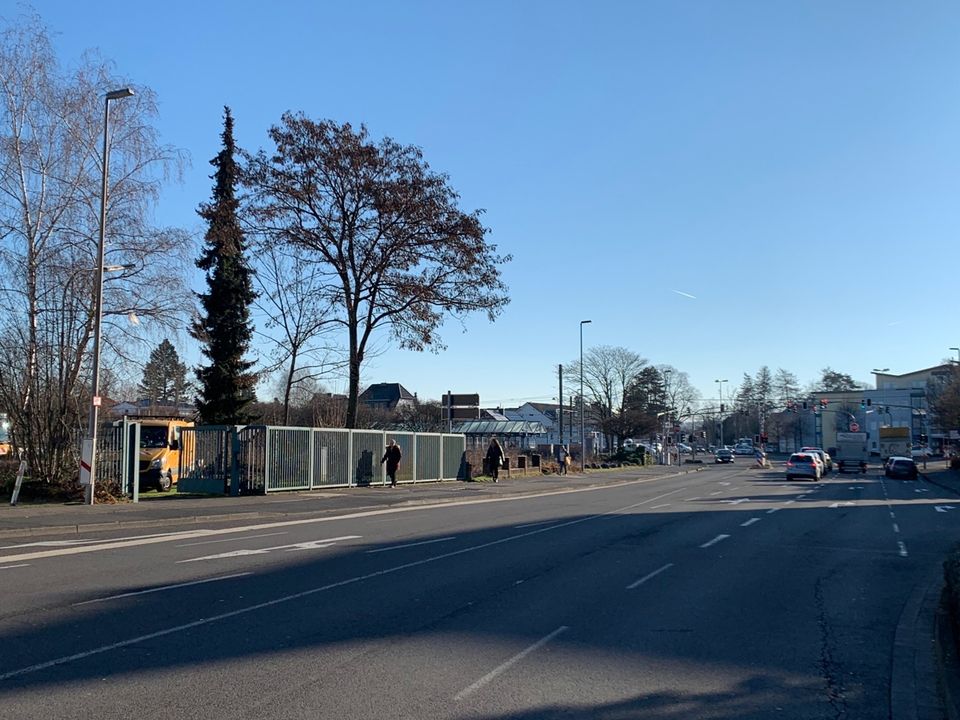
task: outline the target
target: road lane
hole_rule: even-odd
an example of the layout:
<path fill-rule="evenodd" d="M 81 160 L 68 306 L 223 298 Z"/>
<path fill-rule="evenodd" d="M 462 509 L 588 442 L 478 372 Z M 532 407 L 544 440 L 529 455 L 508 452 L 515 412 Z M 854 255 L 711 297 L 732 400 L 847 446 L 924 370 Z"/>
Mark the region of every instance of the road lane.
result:
<path fill-rule="evenodd" d="M 109 613 L 65 613 L 58 605 L 29 618 L 12 617 L 0 625 L 0 640 L 17 654 L 13 669 L 28 667 L 29 658 L 49 662 L 60 647 L 79 653 L 134 638 L 146 638 L 0 683 L 0 712 L 54 710 L 52 717 L 65 717 L 76 682 L 109 675 L 112 698 L 85 698 L 82 710 L 120 717 L 136 703 L 184 718 L 201 706 L 212 716 L 301 717 L 306 708 L 319 717 L 509 717 L 559 702 L 590 718 L 590 709 L 623 707 L 665 712 L 667 698 L 704 710 L 718 701 L 741 717 L 769 717 L 778 702 L 787 702 L 786 717 L 821 717 L 802 708 L 861 709 L 859 693 L 883 686 L 881 660 L 848 682 L 841 671 L 861 667 L 835 643 L 843 636 L 884 655 L 839 605 L 847 591 L 885 582 L 888 562 L 903 562 L 887 541 L 893 537 L 888 508 L 875 484 L 865 507 L 830 509 L 828 503 L 851 495 L 841 484 L 829 482 L 804 499 L 805 489 L 746 474 L 734 493 L 711 497 L 721 473 L 706 472 L 680 479 L 570 497 L 399 514 L 388 524 L 360 517 L 322 528 L 348 528 L 363 539 L 308 555 L 268 553 L 225 559 L 221 572 L 249 572 L 253 575 L 174 590 L 109 603 Z M 50 572 L 72 566 L 111 585 L 110 572 L 151 574 L 157 581 L 183 577 L 176 562 L 192 549 L 168 543 L 43 560 Z M 891 617 L 865 599 L 862 617 L 885 628 Z M 707 498 L 652 511 L 664 493 Z M 516 662 L 458 701 L 457 695 L 516 656 Z M 290 543 L 318 541 L 301 525 L 288 531 Z M 521 657 L 517 656 L 560 627 L 568 629 Z M 245 538 L 246 548 L 269 547 L 270 538 Z M 900 589 L 877 599 L 895 607 Z M 728 536 L 720 544 L 701 546 L 720 535 Z M 172 702 L 165 681 L 178 688 Z M 4 655 L 0 673 L 12 669 Z"/>

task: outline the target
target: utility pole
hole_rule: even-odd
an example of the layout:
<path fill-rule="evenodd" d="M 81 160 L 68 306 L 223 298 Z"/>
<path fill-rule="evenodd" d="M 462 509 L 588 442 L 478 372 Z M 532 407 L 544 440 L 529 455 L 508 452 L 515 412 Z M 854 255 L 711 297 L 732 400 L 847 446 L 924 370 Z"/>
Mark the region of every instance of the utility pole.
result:
<path fill-rule="evenodd" d="M 559 366 L 559 397 L 558 410 L 559 432 L 560 445 L 563 446 L 564 442 L 563 401 L 563 367 L 561 363 Z"/>

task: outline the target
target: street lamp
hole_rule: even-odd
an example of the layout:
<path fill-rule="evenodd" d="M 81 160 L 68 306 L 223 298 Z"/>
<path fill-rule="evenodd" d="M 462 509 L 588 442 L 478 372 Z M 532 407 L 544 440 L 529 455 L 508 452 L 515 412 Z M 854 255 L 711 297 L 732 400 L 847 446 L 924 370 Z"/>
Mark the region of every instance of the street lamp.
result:
<path fill-rule="evenodd" d="M 94 502 L 94 492 L 96 476 L 96 447 L 100 399 L 99 392 L 100 354 L 102 315 L 104 263 L 105 257 L 105 234 L 109 156 L 109 105 L 111 100 L 116 100 L 132 96 L 134 92 L 130 87 L 107 92 L 104 101 L 104 121 L 101 198 L 98 246 L 98 260 L 96 270 L 96 290 L 94 314 L 93 355 L 91 394 L 91 404 L 87 437 L 84 443 L 81 461 L 81 478 L 88 473 L 88 481 L 85 493 L 85 503 L 91 506 Z"/>
<path fill-rule="evenodd" d="M 581 473 L 585 472 L 585 443 L 584 420 L 584 388 L 583 351 L 583 326 L 592 322 L 592 320 L 582 320 L 579 325 L 580 331 L 580 420 L 581 458 Z"/>
<path fill-rule="evenodd" d="M 715 383 L 717 383 L 719 388 L 719 402 L 722 409 L 723 401 L 723 395 L 722 391 L 723 387 L 723 383 L 727 383 L 728 379 L 715 379 Z M 723 424 L 722 413 L 721 411 L 720 418 L 718 423 L 719 431 L 718 446 L 723 446 Z"/>

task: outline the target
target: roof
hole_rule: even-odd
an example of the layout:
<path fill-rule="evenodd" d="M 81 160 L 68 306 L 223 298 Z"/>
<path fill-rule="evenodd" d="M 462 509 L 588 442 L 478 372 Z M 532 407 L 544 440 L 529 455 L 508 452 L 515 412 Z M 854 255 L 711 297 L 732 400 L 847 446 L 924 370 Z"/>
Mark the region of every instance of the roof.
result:
<path fill-rule="evenodd" d="M 530 435 L 546 433 L 544 427 L 540 422 L 520 421 L 466 421 L 454 426 L 453 431 L 457 433 L 491 435 L 520 435 L 525 434 Z"/>
<path fill-rule="evenodd" d="M 368 386 L 359 397 L 360 402 L 368 404 L 384 404 L 388 403 L 393 404 L 400 400 L 414 400 L 415 396 L 411 393 L 399 383 L 379 383 Z"/>

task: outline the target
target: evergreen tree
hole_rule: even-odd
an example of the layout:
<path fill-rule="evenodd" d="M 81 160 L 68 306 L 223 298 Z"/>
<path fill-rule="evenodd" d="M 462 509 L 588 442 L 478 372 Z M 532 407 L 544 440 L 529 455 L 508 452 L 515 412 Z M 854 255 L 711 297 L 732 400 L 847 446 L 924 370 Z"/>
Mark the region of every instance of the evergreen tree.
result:
<path fill-rule="evenodd" d="M 197 368 L 197 376 L 200 384 L 197 406 L 201 422 L 205 424 L 247 424 L 254 419 L 248 408 L 255 399 L 256 376 L 251 370 L 254 362 L 244 359 L 252 338 L 250 307 L 256 296 L 252 286 L 252 274 L 246 254 L 245 240 L 238 218 L 238 203 L 235 193 L 238 171 L 235 157 L 236 149 L 233 136 L 233 119 L 229 108 L 225 108 L 221 151 L 210 163 L 216 168 L 212 201 L 201 206 L 198 212 L 208 224 L 204 247 L 196 265 L 206 273 L 207 292 L 198 294 L 203 310 L 191 329 L 192 336 L 201 342 L 201 350 L 210 363 Z"/>
<path fill-rule="evenodd" d="M 165 339 L 150 353 L 150 358 L 144 369 L 143 378 L 139 386 L 142 397 L 149 399 L 156 404 L 169 405 L 178 405 L 184 398 L 188 385 L 186 364 L 181 362 L 174 345 Z"/>

